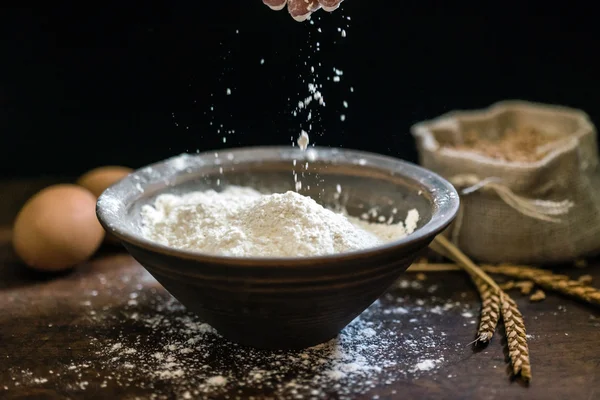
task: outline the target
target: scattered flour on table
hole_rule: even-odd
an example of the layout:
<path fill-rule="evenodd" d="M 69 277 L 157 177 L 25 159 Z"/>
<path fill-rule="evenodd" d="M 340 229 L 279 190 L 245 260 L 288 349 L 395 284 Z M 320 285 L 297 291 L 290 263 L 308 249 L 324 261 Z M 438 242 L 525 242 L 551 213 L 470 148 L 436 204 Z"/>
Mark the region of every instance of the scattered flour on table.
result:
<path fill-rule="evenodd" d="M 291 191 L 266 195 L 247 187 L 231 186 L 220 192 L 211 190 L 180 195 L 167 194 L 159 195 L 153 205 L 145 205 L 142 210 L 142 229 L 145 237 L 171 247 L 208 253 L 243 257 L 248 256 L 284 256 L 288 257 L 324 255 L 364 249 L 402 238 L 415 230 L 419 216 L 416 210 L 409 211 L 404 223 L 371 223 L 328 210 L 309 197 Z"/>
<path fill-rule="evenodd" d="M 478 302 L 464 303 L 460 292 L 451 298 L 434 296 L 439 284 L 402 279 L 331 341 L 299 351 L 266 351 L 239 346 L 224 339 L 212 327 L 190 312 L 161 288 L 147 272 L 140 268 L 136 270 L 116 271 L 109 276 L 99 276 L 98 285 L 78 294 L 82 304 L 77 324 L 82 326 L 70 334 L 81 351 L 68 353 L 46 364 L 38 364 L 31 370 L 6 366 L 4 388 L 9 397 L 13 390 L 28 387 L 62 391 L 67 390 L 75 397 L 85 397 L 93 392 L 95 396 L 108 397 L 115 393 L 134 392 L 142 399 L 207 399 L 224 398 L 235 399 L 266 398 L 289 399 L 351 399 L 376 391 L 401 396 L 391 386 L 426 378 L 430 380 L 453 378 L 454 364 L 471 350 L 464 345 L 472 338 L 474 328 L 466 327 L 461 334 L 455 330 L 444 332 L 441 321 L 450 319 L 458 324 L 464 319 L 463 314 L 476 311 Z M 44 334 L 51 335 L 55 329 L 68 329 L 70 325 L 53 325 L 47 327 Z M 130 304 L 130 298 L 135 298 L 138 303 Z"/>

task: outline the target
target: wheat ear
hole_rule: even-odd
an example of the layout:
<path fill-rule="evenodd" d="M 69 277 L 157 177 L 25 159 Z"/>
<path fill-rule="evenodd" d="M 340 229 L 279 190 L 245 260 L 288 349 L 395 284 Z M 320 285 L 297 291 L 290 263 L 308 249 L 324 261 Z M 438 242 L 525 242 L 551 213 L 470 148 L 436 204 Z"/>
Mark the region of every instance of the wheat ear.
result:
<path fill-rule="evenodd" d="M 442 235 L 438 235 L 434 240 L 430 246 L 433 250 L 455 262 L 465 270 L 474 280 L 478 278 L 490 287 L 500 299 L 501 312 L 505 327 L 509 351 L 509 355 L 513 368 L 513 373 L 516 375 L 520 374 L 523 379 L 527 381 L 531 381 L 531 368 L 529 360 L 529 354 L 524 324 L 524 320 L 515 302 L 498 286 L 494 280 L 468 258 L 465 254 Z"/>
<path fill-rule="evenodd" d="M 589 303 L 600 305 L 600 290 L 587 285 L 588 281 L 571 280 L 568 276 L 555 274 L 550 271 L 531 267 L 513 266 L 500 266 L 498 267 L 485 267 L 485 270 L 490 273 L 495 273 L 519 279 L 532 281 L 537 285 L 547 290 L 552 290 Z"/>
<path fill-rule="evenodd" d="M 495 332 L 500 316 L 500 298 L 495 290 L 478 277 L 473 278 L 475 285 L 476 285 L 482 301 L 482 306 L 477 340 L 482 343 L 486 343 L 491 340 Z"/>
<path fill-rule="evenodd" d="M 501 306 L 502 316 L 505 327 L 509 352 L 509 356 L 511 360 L 513 369 L 513 375 L 520 375 L 524 380 L 531 381 L 531 369 L 526 333 L 523 316 L 518 309 L 514 300 L 505 294 L 501 294 Z"/>

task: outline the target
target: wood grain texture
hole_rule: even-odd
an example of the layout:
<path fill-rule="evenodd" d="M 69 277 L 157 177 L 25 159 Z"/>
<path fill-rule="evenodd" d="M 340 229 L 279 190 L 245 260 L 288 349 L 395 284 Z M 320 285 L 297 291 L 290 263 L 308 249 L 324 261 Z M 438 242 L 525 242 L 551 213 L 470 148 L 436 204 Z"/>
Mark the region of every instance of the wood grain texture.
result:
<path fill-rule="evenodd" d="M 47 399 L 120 399 L 147 398 L 156 393 L 164 393 L 166 398 L 176 398 L 178 392 L 166 382 L 157 380 L 133 369 L 129 378 L 135 383 L 128 386 L 111 381 L 102 386 L 110 372 L 91 340 L 97 338 L 120 340 L 129 336 L 134 337 L 144 333 L 126 316 L 126 305 L 133 290 L 138 293 L 139 309 L 151 311 L 156 302 L 168 301 L 169 295 L 135 260 L 121 251 L 104 249 L 92 260 L 69 273 L 49 276 L 26 270 L 11 252 L 10 231 L 5 224 L 0 231 L 0 399 L 34 398 Z M 453 350 L 447 350 L 443 365 L 437 370 L 415 377 L 402 375 L 390 385 L 381 384 L 364 394 L 353 396 L 358 399 L 390 399 L 399 398 L 440 399 L 596 399 L 600 394 L 600 349 L 598 345 L 600 313 L 597 309 L 547 292 L 547 299 L 539 303 L 531 303 L 526 296 L 514 296 L 527 322 L 531 359 L 536 378 L 528 388 L 511 381 L 507 376 L 504 348 L 500 343 L 502 334 L 498 334 L 484 350 L 475 353 L 469 345 L 477 328 L 477 324 L 471 324 L 458 312 L 448 312 L 438 316 L 435 322 L 445 333 L 448 343 L 462 343 Z M 460 272 L 427 273 L 427 286 L 437 286 L 435 297 L 441 299 L 452 298 L 472 308 L 475 317 L 480 306 L 478 295 L 465 275 Z M 392 290 L 403 295 L 403 308 L 414 309 L 426 290 L 410 288 Z M 272 398 L 272 394 L 242 388 L 210 398 L 246 398 L 251 394 L 258 398 Z M 32 190 L 29 182 L 19 191 L 19 184 L 11 183 L 9 192 L 0 184 L 1 193 L 9 193 L 23 202 Z M 578 274 L 591 274 L 597 283 L 600 279 L 600 268 L 592 266 L 582 270 L 565 267 L 565 272 L 576 278 Z M 105 320 L 94 319 L 86 302 L 92 291 L 97 291 L 93 304 L 94 310 L 105 311 Z M 75 362 L 90 365 L 80 376 L 69 374 L 67 367 Z M 13 207 L 0 209 L 1 221 L 11 220 L 17 208 L 15 199 Z M 32 377 L 43 377 L 48 380 L 24 379 L 20 371 L 29 371 Z M 411 328 L 407 326 L 394 340 L 402 341 Z M 382 327 L 391 324 L 391 316 L 381 319 Z M 165 343 L 156 343 L 156 351 L 160 351 Z M 405 364 L 388 368 L 406 369 Z M 338 398 L 333 390 L 328 398 Z M 387 307 L 384 296 L 381 301 Z"/>

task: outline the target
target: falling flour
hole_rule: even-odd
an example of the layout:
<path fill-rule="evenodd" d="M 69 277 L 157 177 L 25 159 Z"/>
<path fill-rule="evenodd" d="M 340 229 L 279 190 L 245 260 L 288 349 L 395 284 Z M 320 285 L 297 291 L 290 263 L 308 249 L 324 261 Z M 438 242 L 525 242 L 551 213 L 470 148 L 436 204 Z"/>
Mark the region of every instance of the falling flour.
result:
<path fill-rule="evenodd" d="M 308 133 L 303 130 L 302 130 L 300 135 L 297 141 L 299 148 L 303 151 L 305 151 L 307 148 L 310 141 Z"/>
<path fill-rule="evenodd" d="M 183 195 L 163 194 L 157 197 L 153 205 L 147 205 L 142 208 L 142 229 L 145 237 L 171 247 L 213 254 L 243 257 L 291 257 L 324 255 L 365 249 L 405 237 L 416 229 L 419 215 L 415 209 L 409 211 L 404 223 L 371 223 L 326 209 L 311 198 L 291 191 L 266 195 L 248 187 L 230 186 L 220 192 L 212 190 L 188 193 Z"/>

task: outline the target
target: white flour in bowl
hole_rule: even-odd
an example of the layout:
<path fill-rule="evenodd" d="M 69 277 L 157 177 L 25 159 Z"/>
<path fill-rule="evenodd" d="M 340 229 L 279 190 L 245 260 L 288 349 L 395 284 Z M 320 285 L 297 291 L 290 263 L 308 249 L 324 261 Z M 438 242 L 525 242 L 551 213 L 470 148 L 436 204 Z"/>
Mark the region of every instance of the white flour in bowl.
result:
<path fill-rule="evenodd" d="M 415 230 L 419 215 L 415 209 L 409 211 L 405 221 L 394 224 L 371 223 L 328 210 L 309 197 L 291 191 L 266 195 L 250 188 L 231 186 L 220 192 L 213 191 L 193 192 L 179 196 L 168 194 L 158 196 L 153 206 L 148 204 L 142 208 L 142 231 L 147 238 L 171 247 L 213 254 L 242 257 L 292 257 L 325 255 L 364 249 L 402 238 Z"/>

